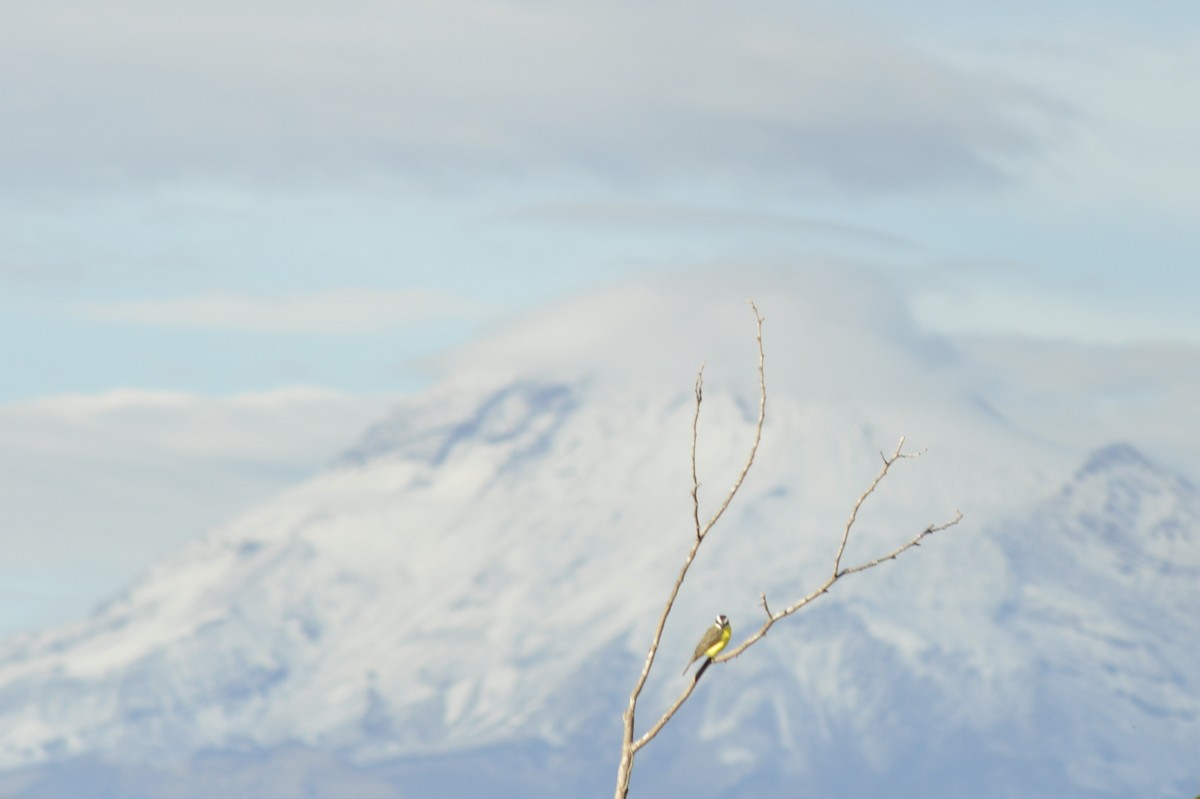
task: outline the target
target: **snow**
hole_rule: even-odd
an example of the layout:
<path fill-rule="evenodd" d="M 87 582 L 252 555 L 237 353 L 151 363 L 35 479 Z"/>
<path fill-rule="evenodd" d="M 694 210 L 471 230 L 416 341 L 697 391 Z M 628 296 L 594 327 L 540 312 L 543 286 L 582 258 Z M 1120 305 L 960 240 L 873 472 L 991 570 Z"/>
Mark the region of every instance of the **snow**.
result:
<path fill-rule="evenodd" d="M 654 284 L 620 288 L 491 337 L 429 392 L 402 402 L 331 468 L 185 548 L 83 624 L 12 640 L 0 649 L 0 768 L 63 764 L 78 754 L 131 765 L 218 749 L 277 752 L 292 746 L 323 748 L 362 764 L 437 756 L 448 762 L 507 747 L 549 746 L 560 764 L 614 758 L 618 717 L 662 602 L 692 539 L 689 448 L 697 353 L 711 346 L 700 429 L 701 516 L 712 513 L 740 468 L 753 434 L 756 389 L 752 315 L 725 285 L 667 290 Z M 847 767 L 882 780 L 912 768 L 955 786 L 957 758 L 1013 781 L 981 796 L 1018 794 L 1024 774 L 1048 773 L 1079 795 L 1124 796 L 1194 776 L 1200 685 L 1184 664 L 1200 659 L 1196 637 L 1182 636 L 1200 606 L 1200 494 L 1128 446 L 1103 448 L 1080 469 L 1070 452 L 1020 433 L 957 382 L 954 353 L 911 332 L 887 302 L 886 291 L 850 274 L 834 296 L 810 297 L 805 277 L 790 277 L 758 300 L 767 320 L 768 421 L 758 459 L 738 499 L 706 544 L 676 604 L 638 718 L 650 719 L 682 689 L 677 667 L 715 611 L 731 615 L 737 640 L 758 624 L 760 591 L 779 607 L 809 592 L 827 574 L 849 508 L 903 432 L 922 458 L 902 461 L 863 509 L 844 564 L 870 559 L 962 509 L 967 519 L 894 562 L 846 580 L 734 663 L 711 669 L 655 760 L 664 769 L 698 762 L 728 769 L 716 786 L 755 776 L 820 784 Z"/>

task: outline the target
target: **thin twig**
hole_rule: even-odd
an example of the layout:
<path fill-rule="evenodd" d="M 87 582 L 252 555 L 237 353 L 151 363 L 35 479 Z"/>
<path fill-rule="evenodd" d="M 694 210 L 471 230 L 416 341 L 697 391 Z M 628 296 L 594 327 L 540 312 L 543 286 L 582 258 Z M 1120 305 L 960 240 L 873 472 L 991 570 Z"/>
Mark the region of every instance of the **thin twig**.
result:
<path fill-rule="evenodd" d="M 764 365 L 764 354 L 762 338 L 762 325 L 764 320 L 754 302 L 749 301 L 757 322 L 758 370 L 760 394 L 759 411 L 754 438 L 747 460 L 722 503 L 702 529 L 698 529 L 697 536 L 702 539 L 723 515 L 740 488 L 754 461 L 761 439 L 762 429 L 765 417 L 766 393 Z M 695 467 L 693 453 L 693 472 Z"/>
<path fill-rule="evenodd" d="M 909 541 L 887 554 L 865 563 L 843 570 L 839 576 L 840 577 L 866 570 L 875 567 L 888 560 L 894 560 L 901 554 L 909 549 L 920 545 L 920 541 L 926 537 L 956 524 L 962 519 L 962 511 L 956 511 L 956 516 L 951 520 L 939 525 L 930 525 Z"/>
<path fill-rule="evenodd" d="M 705 366 L 702 362 L 695 383 L 695 407 L 692 425 L 691 456 L 692 488 L 691 494 L 693 507 L 693 514 L 696 536 L 699 540 L 702 536 L 701 525 L 699 515 L 699 502 L 698 498 L 699 482 L 697 470 L 697 455 L 698 425 L 703 393 L 703 375 Z"/>
<path fill-rule="evenodd" d="M 919 545 L 924 538 L 958 524 L 963 518 L 961 511 L 956 511 L 955 517 L 944 523 L 928 526 L 910 540 L 888 553 L 869 561 L 830 574 L 822 584 L 805 596 L 782 610 L 768 615 L 768 618 L 758 630 L 735 648 L 728 650 L 713 658 L 714 663 L 721 663 L 738 657 L 751 646 L 764 637 L 775 623 L 791 615 L 826 593 L 839 580 L 848 575 L 868 570 L 890 560 L 895 560 L 900 554 Z M 765 603 L 765 592 L 763 598 Z"/>
<path fill-rule="evenodd" d="M 838 576 L 840 565 L 850 534 L 851 530 L 855 523 L 860 509 L 866 500 L 872 495 L 879 484 L 887 475 L 892 465 L 901 458 L 916 458 L 924 454 L 925 450 L 915 453 L 901 453 L 905 438 L 901 436 L 894 452 L 890 458 L 880 453 L 883 463 L 881 470 L 853 505 L 850 515 L 845 525 L 839 546 L 833 563 L 833 575 Z"/>

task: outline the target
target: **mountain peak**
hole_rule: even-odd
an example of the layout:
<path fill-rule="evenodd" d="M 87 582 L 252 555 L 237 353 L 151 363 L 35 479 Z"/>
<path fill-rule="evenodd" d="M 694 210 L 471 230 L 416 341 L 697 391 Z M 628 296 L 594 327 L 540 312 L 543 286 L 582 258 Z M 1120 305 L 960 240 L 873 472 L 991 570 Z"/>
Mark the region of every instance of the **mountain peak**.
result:
<path fill-rule="evenodd" d="M 1126 442 L 1115 442 L 1094 451 L 1076 473 L 1077 479 L 1086 479 L 1093 476 L 1114 473 L 1131 469 L 1144 470 L 1159 473 L 1159 469 L 1136 448 Z"/>
<path fill-rule="evenodd" d="M 1146 555 L 1153 554 L 1159 563 L 1199 563 L 1194 553 L 1195 519 L 1200 517 L 1200 493 L 1186 481 L 1157 465 L 1136 448 L 1126 443 L 1114 443 L 1093 452 L 1062 491 L 1055 502 L 1063 511 L 1064 517 L 1080 539 L 1092 540 L 1097 536 L 1115 545 L 1127 555 L 1135 549 Z"/>

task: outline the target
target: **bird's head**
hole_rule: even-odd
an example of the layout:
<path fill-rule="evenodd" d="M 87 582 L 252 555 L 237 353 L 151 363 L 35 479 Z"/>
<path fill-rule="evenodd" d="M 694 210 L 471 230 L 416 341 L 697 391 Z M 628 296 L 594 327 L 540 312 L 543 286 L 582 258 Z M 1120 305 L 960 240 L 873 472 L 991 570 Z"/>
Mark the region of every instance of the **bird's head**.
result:
<path fill-rule="evenodd" d="M 727 617 L 723 614 L 716 617 L 715 626 L 723 629 L 724 627 L 729 625 L 729 621 Z"/>

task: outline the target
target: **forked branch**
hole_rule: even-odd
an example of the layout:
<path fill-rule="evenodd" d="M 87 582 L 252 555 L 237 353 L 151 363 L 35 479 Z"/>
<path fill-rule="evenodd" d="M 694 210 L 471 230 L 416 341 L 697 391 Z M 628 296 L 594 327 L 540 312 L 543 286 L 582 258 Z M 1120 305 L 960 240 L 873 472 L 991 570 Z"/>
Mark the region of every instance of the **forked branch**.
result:
<path fill-rule="evenodd" d="M 765 593 L 759 595 L 767 617 L 760 628 L 737 646 L 713 658 L 714 663 L 726 662 L 739 656 L 764 637 L 776 622 L 796 612 L 827 592 L 839 580 L 848 575 L 865 571 L 897 558 L 903 553 L 918 546 L 927 537 L 958 524 L 964 516 L 957 510 L 953 518 L 943 523 L 929 525 L 910 539 L 889 552 L 851 567 L 842 567 L 841 562 L 852 530 L 857 520 L 859 511 L 887 475 L 892 466 L 899 460 L 917 458 L 925 452 L 905 453 L 901 450 L 905 439 L 902 435 L 894 452 L 889 456 L 882 456 L 883 464 L 877 475 L 856 501 L 844 529 L 834 560 L 833 570 L 822 584 L 806 595 L 781 610 L 774 612 L 770 610 Z"/>
<path fill-rule="evenodd" d="M 874 568 L 917 546 L 927 537 L 958 524 L 962 517 L 961 511 L 948 521 L 929 525 L 909 540 L 887 553 L 849 567 L 843 567 L 842 562 L 852 532 L 862 508 L 899 460 L 918 458 L 923 452 L 907 453 L 903 452 L 904 436 L 890 456 L 881 453 L 882 467 L 854 504 L 845 525 L 833 559 L 832 570 L 820 586 L 781 610 L 772 612 L 765 593 L 760 594 L 760 603 L 767 618 L 756 631 L 736 647 L 709 659 L 671 705 L 648 730 L 635 740 L 634 735 L 636 706 L 654 662 L 666 623 L 682 585 L 702 543 L 729 506 L 753 464 L 761 438 L 766 402 L 762 329 L 763 319 L 753 301 L 751 305 L 757 322 L 758 368 L 760 396 L 759 413 L 753 441 L 746 462 L 720 506 L 705 524 L 700 523 L 697 459 L 698 423 L 703 393 L 703 365 L 698 373 L 695 389 L 695 412 L 693 417 L 691 455 L 694 538 L 660 616 L 641 672 L 632 691 L 623 719 L 622 751 L 615 795 L 616 799 L 626 799 L 635 754 L 660 732 L 693 693 L 704 670 L 710 664 L 723 663 L 738 657 L 763 638 L 775 623 L 791 615 L 826 593 L 839 579 Z"/>
<path fill-rule="evenodd" d="M 756 338 L 758 350 L 759 412 L 752 444 L 745 463 L 722 503 L 705 524 L 701 525 L 699 509 L 699 482 L 696 461 L 699 417 L 703 394 L 703 365 L 698 374 L 695 387 L 695 409 L 692 426 L 692 446 L 691 455 L 693 515 L 695 527 L 695 536 L 659 617 L 643 667 L 631 693 L 623 718 L 622 752 L 619 766 L 615 798 L 623 799 L 627 796 L 634 755 L 661 729 L 691 692 L 691 687 L 648 733 L 635 742 L 633 738 L 637 703 L 654 662 L 665 626 L 681 587 L 704 539 L 726 510 L 737 493 L 752 465 L 760 442 L 765 415 L 766 395 L 762 333 L 763 318 L 752 300 L 750 304 L 756 321 Z"/>

